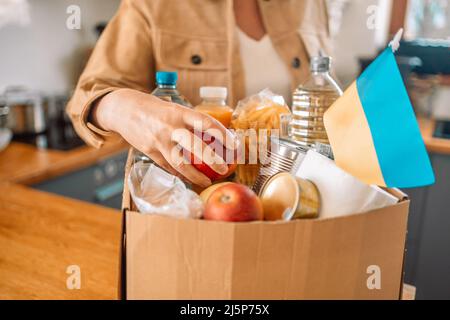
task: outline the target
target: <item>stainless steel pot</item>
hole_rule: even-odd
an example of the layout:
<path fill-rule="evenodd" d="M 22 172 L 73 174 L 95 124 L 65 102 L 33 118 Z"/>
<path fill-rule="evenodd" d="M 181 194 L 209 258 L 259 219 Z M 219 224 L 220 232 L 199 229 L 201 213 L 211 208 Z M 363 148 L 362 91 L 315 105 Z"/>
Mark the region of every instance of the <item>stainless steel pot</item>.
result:
<path fill-rule="evenodd" d="M 5 90 L 4 98 L 9 112 L 7 119 L 7 126 L 12 130 L 14 134 L 36 134 L 44 132 L 47 128 L 46 123 L 46 115 L 43 101 L 44 101 L 43 97 L 38 93 L 19 88 L 14 88 Z"/>
<path fill-rule="evenodd" d="M 0 96 L 0 129 L 6 128 L 7 126 L 7 118 L 9 113 L 9 109 L 6 105 L 6 103 L 3 98 L 3 97 Z"/>

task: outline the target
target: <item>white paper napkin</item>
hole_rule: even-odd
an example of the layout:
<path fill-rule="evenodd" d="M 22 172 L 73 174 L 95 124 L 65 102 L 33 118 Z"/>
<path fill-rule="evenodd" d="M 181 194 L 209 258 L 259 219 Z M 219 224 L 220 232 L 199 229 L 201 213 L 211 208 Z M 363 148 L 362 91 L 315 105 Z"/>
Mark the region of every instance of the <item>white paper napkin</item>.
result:
<path fill-rule="evenodd" d="M 307 154 L 299 169 L 296 174 L 298 177 L 312 181 L 319 189 L 321 202 L 320 218 L 329 218 L 367 212 L 396 204 L 399 200 L 394 196 L 377 186 L 371 185 L 367 185 L 338 167 L 332 160 L 316 152 L 311 150 Z"/>

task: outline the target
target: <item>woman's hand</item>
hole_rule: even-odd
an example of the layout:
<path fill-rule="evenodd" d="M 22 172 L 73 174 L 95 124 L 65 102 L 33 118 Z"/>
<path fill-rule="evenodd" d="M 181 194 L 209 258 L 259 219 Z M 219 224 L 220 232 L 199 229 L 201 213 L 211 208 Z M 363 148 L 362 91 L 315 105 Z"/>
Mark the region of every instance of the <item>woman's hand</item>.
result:
<path fill-rule="evenodd" d="M 208 178 L 184 160 L 182 148 L 194 154 L 196 158 L 201 159 L 219 174 L 225 174 L 228 170 L 228 166 L 218 154 L 198 137 L 191 132 L 201 124 L 203 132 L 207 132 L 229 149 L 235 149 L 235 143 L 233 134 L 217 121 L 209 116 L 199 113 L 180 105 L 164 101 L 154 96 L 130 89 L 120 89 L 107 95 L 100 100 L 92 110 L 92 118 L 96 125 L 108 131 L 112 131 L 119 134 L 134 147 L 142 152 L 167 171 L 188 180 L 194 184 L 204 187 L 210 186 L 211 182 Z"/>

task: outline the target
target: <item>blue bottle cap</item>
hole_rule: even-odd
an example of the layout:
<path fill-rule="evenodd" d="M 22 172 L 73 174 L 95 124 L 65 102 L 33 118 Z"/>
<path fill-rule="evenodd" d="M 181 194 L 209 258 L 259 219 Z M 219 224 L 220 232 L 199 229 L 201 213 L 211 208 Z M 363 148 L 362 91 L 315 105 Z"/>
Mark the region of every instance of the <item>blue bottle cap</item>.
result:
<path fill-rule="evenodd" d="M 166 72 L 160 71 L 156 73 L 156 80 L 157 84 L 162 85 L 175 85 L 177 84 L 178 76 L 177 72 Z"/>

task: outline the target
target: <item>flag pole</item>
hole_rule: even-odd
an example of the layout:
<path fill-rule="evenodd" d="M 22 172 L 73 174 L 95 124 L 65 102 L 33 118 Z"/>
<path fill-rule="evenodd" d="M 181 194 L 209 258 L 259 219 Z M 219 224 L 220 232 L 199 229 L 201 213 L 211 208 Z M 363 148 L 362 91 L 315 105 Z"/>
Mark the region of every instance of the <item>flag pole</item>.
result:
<path fill-rule="evenodd" d="M 399 48 L 400 46 L 400 41 L 402 38 L 404 31 L 404 30 L 402 27 L 396 34 L 393 39 L 389 44 L 394 54 Z"/>

